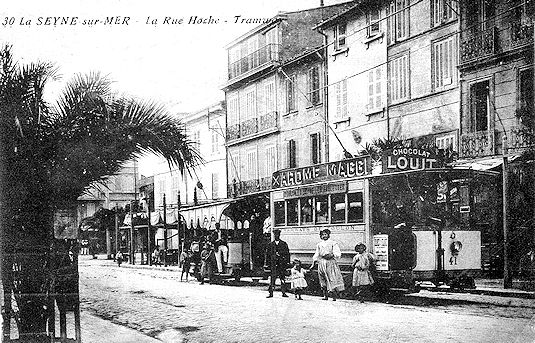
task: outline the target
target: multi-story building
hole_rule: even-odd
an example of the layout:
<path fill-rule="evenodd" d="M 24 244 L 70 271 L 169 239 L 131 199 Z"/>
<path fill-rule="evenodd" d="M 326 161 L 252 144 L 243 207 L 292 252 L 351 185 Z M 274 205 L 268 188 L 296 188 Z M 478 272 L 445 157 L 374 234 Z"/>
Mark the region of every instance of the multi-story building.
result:
<path fill-rule="evenodd" d="M 534 133 L 535 124 L 534 101 L 534 69 L 533 62 L 534 36 L 533 15 L 534 1 L 475 0 L 460 2 L 460 9 L 461 24 L 459 66 L 461 81 L 460 159 L 466 162 L 474 163 L 502 171 L 503 153 L 509 154 L 510 163 L 507 169 L 509 178 L 509 188 L 508 197 L 504 199 L 509 205 L 509 230 L 511 266 L 513 270 L 518 268 L 520 258 L 535 240 L 534 218 L 535 218 L 533 190 L 533 157 L 522 155 L 526 150 L 535 146 Z M 486 241 L 496 243 L 494 254 L 502 255 L 503 248 L 501 244 L 503 232 L 498 228 L 485 237 Z"/>
<path fill-rule="evenodd" d="M 446 0 L 418 1 L 397 0 L 393 1 L 362 1 L 345 12 L 322 23 L 319 27 L 326 34 L 328 50 L 329 92 L 329 122 L 343 144 L 336 144 L 336 139 L 331 139 L 331 158 L 340 160 L 344 155 L 344 149 L 353 154 L 362 151 L 365 144 L 376 139 L 418 140 L 417 145 L 427 144 L 456 149 L 459 124 L 459 80 L 457 68 L 458 20 L 456 2 Z"/>
<path fill-rule="evenodd" d="M 323 162 L 327 159 L 326 100 L 324 89 L 325 81 L 325 55 L 323 47 L 323 35 L 311 29 L 321 21 L 349 7 L 352 3 L 335 5 L 279 14 L 266 23 L 246 33 L 228 45 L 228 80 L 224 86 L 227 105 L 227 133 L 228 187 L 229 195 L 236 199 L 227 211 L 238 229 L 247 228 L 245 243 L 251 243 L 242 250 L 249 256 L 252 269 L 263 264 L 263 246 L 265 239 L 263 228 L 268 226 L 266 220 L 269 215 L 269 192 L 272 180 L 272 173 L 277 170 Z"/>
<path fill-rule="evenodd" d="M 328 86 L 328 121 L 332 131 L 328 132 L 333 136 L 329 140 L 329 160 L 340 160 L 346 157 L 347 153 L 356 154 L 363 150 L 366 143 L 370 143 L 373 139 L 388 137 L 388 124 L 386 108 L 387 62 L 386 23 L 380 20 L 386 16 L 386 7 L 374 1 L 366 1 L 358 3 L 349 9 L 324 21 L 317 27 L 325 36 L 325 44 L 327 48 Z"/>
<path fill-rule="evenodd" d="M 183 240 L 179 240 L 176 224 L 180 220 L 188 226 L 187 233 L 192 234 L 195 229 L 214 229 L 215 223 L 219 223 L 223 229 L 227 226 L 227 219 L 222 213 L 228 202 L 226 184 L 225 116 L 226 117 L 225 103 L 221 101 L 192 113 L 181 114 L 181 121 L 185 126 L 187 135 L 204 161 L 193 170 L 181 174 L 178 169 L 170 169 L 167 161 L 162 161 L 158 166 L 154 176 L 154 205 L 157 212 L 152 216 L 160 216 L 160 221 L 163 220 L 164 195 L 166 203 L 166 222 L 169 226 L 168 236 L 173 238 L 168 241 L 168 248 L 178 249 Z M 165 235 L 161 226 L 156 235 L 156 241 L 162 248 Z"/>

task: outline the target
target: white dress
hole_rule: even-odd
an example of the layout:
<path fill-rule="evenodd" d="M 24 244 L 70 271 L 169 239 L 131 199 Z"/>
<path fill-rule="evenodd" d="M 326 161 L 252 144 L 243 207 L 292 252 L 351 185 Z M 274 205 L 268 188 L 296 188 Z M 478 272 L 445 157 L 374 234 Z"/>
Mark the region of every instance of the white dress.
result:
<path fill-rule="evenodd" d="M 291 278 L 290 276 L 291 284 L 291 288 L 294 289 L 302 289 L 307 287 L 308 286 L 305 278 L 304 272 L 305 273 L 304 269 L 298 270 L 296 268 L 292 268 L 291 271 Z"/>
<path fill-rule="evenodd" d="M 322 240 L 317 244 L 315 253 L 312 260 L 318 262 L 318 273 L 320 284 L 322 288 L 327 288 L 327 291 L 331 291 L 335 290 L 342 291 L 345 289 L 342 276 L 336 260 L 341 257 L 341 252 L 338 243 L 330 239 L 326 240 Z M 335 257 L 330 259 L 323 258 L 328 254 L 331 254 Z"/>

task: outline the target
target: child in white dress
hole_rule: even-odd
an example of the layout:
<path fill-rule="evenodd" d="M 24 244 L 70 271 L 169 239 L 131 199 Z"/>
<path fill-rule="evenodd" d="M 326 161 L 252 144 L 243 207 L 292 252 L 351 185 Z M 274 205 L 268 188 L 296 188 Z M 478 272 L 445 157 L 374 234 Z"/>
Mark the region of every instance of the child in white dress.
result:
<path fill-rule="evenodd" d="M 295 259 L 293 263 L 294 266 L 291 270 L 291 274 L 290 278 L 291 282 L 291 287 L 294 292 L 296 300 L 302 300 L 301 295 L 306 287 L 307 287 L 307 283 L 305 279 L 305 270 L 301 266 L 301 262 L 299 259 Z"/>

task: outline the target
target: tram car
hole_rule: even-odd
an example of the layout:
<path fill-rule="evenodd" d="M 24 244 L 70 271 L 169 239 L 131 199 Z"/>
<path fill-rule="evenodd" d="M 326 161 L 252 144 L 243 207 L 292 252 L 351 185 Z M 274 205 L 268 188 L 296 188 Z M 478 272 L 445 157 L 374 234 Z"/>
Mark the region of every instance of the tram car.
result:
<path fill-rule="evenodd" d="M 316 245 L 319 240 L 319 231 L 325 228 L 331 229 L 331 238 L 339 243 L 342 253 L 339 265 L 349 278 L 355 244 L 364 243 L 376 257 L 375 276 L 378 284 L 386 287 L 417 291 L 419 282 L 426 281 L 460 287 L 474 287 L 474 278 L 481 270 L 481 256 L 482 236 L 498 228 L 500 219 L 495 210 L 498 206 L 499 178 L 495 172 L 455 168 L 438 168 L 436 160 L 424 151 L 410 149 L 392 154 L 379 165 L 374 165 L 369 156 L 299 168 L 283 170 L 273 174 L 273 189 L 270 195 L 273 229 L 281 229 L 281 238 L 289 244 L 292 259 L 297 257 L 305 264 L 311 264 Z"/>

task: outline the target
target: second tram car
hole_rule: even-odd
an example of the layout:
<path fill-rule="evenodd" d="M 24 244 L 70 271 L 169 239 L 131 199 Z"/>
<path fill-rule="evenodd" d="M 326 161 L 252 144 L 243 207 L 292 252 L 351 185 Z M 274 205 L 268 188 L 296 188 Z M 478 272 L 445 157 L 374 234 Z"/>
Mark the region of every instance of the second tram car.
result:
<path fill-rule="evenodd" d="M 473 278 L 481 269 L 482 234 L 499 226 L 499 218 L 495 211 L 498 199 L 498 173 L 468 169 L 436 168 L 435 160 L 428 158 L 425 152 L 411 151 L 405 161 L 388 158 L 379 168 L 372 168 L 372 160 L 367 156 L 300 168 L 286 169 L 273 174 L 273 189 L 270 196 L 273 227 L 282 230 L 281 238 L 289 244 L 292 257 L 301 259 L 303 263 L 310 264 L 320 230 L 327 227 L 332 231 L 331 237 L 339 243 L 342 253 L 339 263 L 342 270 L 349 271 L 356 243 L 364 243 L 376 257 L 376 276 L 380 283 L 390 288 L 402 288 L 415 291 L 416 281 L 427 281 L 465 287 L 474 287 Z"/>

